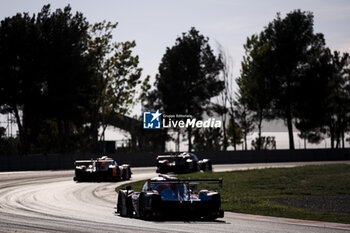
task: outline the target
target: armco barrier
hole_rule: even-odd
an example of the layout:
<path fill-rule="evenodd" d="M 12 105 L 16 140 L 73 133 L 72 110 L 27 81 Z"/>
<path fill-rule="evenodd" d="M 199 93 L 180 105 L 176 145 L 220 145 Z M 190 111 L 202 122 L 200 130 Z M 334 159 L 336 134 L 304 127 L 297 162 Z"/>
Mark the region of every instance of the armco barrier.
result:
<path fill-rule="evenodd" d="M 199 158 L 208 158 L 212 160 L 213 164 L 244 163 L 284 162 L 307 161 L 327 161 L 350 160 L 350 148 L 344 149 L 324 149 L 288 150 L 276 150 L 254 151 L 241 151 L 199 152 L 195 152 Z M 16 156 L 0 156 L 0 171 L 14 171 L 37 170 L 48 170 L 69 169 L 73 169 L 75 160 L 96 158 L 98 155 L 88 154 L 51 154 L 47 155 L 38 155 Z M 148 166 L 156 166 L 156 157 L 159 153 L 148 153 L 116 153 L 108 156 L 115 159 L 119 164 L 128 163 L 133 167 Z"/>

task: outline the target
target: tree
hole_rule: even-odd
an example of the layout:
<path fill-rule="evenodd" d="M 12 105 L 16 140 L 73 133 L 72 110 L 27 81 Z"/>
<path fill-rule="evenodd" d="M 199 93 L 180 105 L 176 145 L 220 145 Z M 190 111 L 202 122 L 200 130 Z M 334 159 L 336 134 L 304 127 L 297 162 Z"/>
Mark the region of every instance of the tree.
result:
<path fill-rule="evenodd" d="M 39 107 L 35 100 L 31 99 L 28 103 L 28 111 L 24 108 L 23 115 L 23 119 L 33 125 L 31 131 L 39 127 L 35 122 L 35 118 L 40 113 L 41 122 L 49 121 L 53 124 L 57 124 L 59 151 L 61 152 L 72 151 L 77 143 L 75 136 L 88 121 L 88 112 L 90 107 L 91 95 L 93 83 L 90 60 L 87 52 L 89 37 L 88 32 L 89 24 L 82 13 L 77 12 L 73 15 L 69 5 L 63 9 L 58 9 L 53 12 L 50 9 L 50 5 L 45 5 L 36 18 L 36 25 L 40 33 L 38 50 L 38 56 L 33 58 L 37 65 L 34 70 L 40 71 L 41 99 Z M 47 133 L 53 132 L 48 130 Z"/>
<path fill-rule="evenodd" d="M 201 128 L 203 129 L 198 129 L 194 131 L 194 135 L 195 135 L 193 143 L 193 147 L 195 151 L 220 151 L 222 138 L 223 136 L 222 130 L 219 128 Z"/>
<path fill-rule="evenodd" d="M 242 139 L 243 137 L 241 128 L 234 122 L 236 121 L 230 120 L 226 129 L 227 135 L 228 138 L 231 143 L 231 144 L 235 149 L 236 151 L 236 145 L 242 143 Z"/>
<path fill-rule="evenodd" d="M 21 153 L 26 153 L 28 149 L 27 136 L 27 131 L 21 118 L 21 111 L 28 100 L 38 95 L 37 80 L 31 56 L 37 53 L 36 51 L 37 39 L 38 34 L 35 25 L 35 18 L 31 17 L 27 14 L 18 14 L 14 16 L 6 18 L 1 21 L 0 32 L 0 101 L 1 113 L 5 114 L 10 113 L 14 114 L 17 123 L 21 145 Z"/>
<path fill-rule="evenodd" d="M 233 82 L 230 82 L 232 83 L 228 85 L 229 93 L 227 96 L 228 98 L 228 105 L 229 103 L 228 112 L 230 118 L 229 122 L 229 126 L 226 130 L 229 138 L 230 138 L 232 146 L 233 146 L 235 151 L 236 151 L 236 144 L 240 144 L 241 142 L 242 137 L 241 133 L 242 133 L 240 128 L 236 121 L 236 99 L 234 96 L 235 92 L 233 90 Z"/>
<path fill-rule="evenodd" d="M 299 10 L 295 10 L 288 14 L 282 20 L 280 13 L 259 35 L 259 42 L 253 46 L 264 48 L 262 57 L 267 57 L 267 61 L 264 65 L 269 68 L 266 74 L 268 78 L 273 104 L 274 115 L 284 120 L 287 124 L 289 137 L 289 148 L 294 150 L 293 127 L 293 121 L 296 115 L 296 97 L 298 94 L 297 88 L 300 84 L 300 76 L 302 69 L 309 61 L 310 57 L 310 53 L 315 47 L 324 46 L 323 34 L 315 34 L 313 30 L 313 14 L 310 12 L 303 12 Z M 251 62 L 256 62 L 253 58 Z M 260 50 L 258 47 L 256 51 Z"/>
<path fill-rule="evenodd" d="M 138 132 L 140 149 L 144 151 L 160 152 L 164 152 L 166 149 L 166 142 L 172 138 L 168 134 L 168 129 L 164 128 L 157 130 L 144 130 L 141 126 L 135 130 Z M 140 97 L 141 102 L 142 106 L 142 111 L 159 110 L 164 113 L 164 106 L 162 105 L 162 101 L 157 90 L 158 89 L 151 89 L 151 86 L 149 84 L 149 77 L 144 80 L 144 81 L 141 87 L 142 91 Z M 178 144 L 179 146 L 179 141 Z"/>
<path fill-rule="evenodd" d="M 2 127 L 0 127 L 0 156 L 3 156 L 14 155 L 18 154 L 18 139 L 11 137 L 6 137 L 6 128 Z"/>
<path fill-rule="evenodd" d="M 99 122 L 101 122 L 103 132 L 101 135 L 100 140 L 104 139 L 104 133 L 107 126 L 105 118 L 117 116 L 122 118 L 126 114 L 130 113 L 130 108 L 136 101 L 136 86 L 142 82 L 140 81 L 142 69 L 138 67 L 139 61 L 139 57 L 132 54 L 132 50 L 136 45 L 135 41 L 117 42 L 112 42 L 112 32 L 117 27 L 117 23 L 104 22 L 94 24 L 90 29 L 90 33 L 92 37 L 89 43 L 89 52 L 96 65 L 93 67 L 95 82 L 96 94 L 94 99 L 92 117 L 92 129 L 94 142 L 97 142 L 97 131 L 99 127 Z M 100 114 L 103 119 L 98 119 Z"/>
<path fill-rule="evenodd" d="M 224 87 L 217 99 L 218 104 L 214 106 L 214 111 L 220 115 L 222 121 L 223 141 L 223 150 L 226 151 L 228 146 L 228 141 L 226 133 L 226 129 L 227 115 L 234 115 L 229 113 L 234 111 L 230 107 L 230 101 L 232 101 L 234 93 L 233 88 L 234 79 L 233 78 L 233 63 L 232 58 L 227 51 L 226 52 L 220 44 L 219 44 L 218 48 L 220 56 L 221 56 L 223 65 L 222 64 L 221 77 L 222 82 L 223 80 Z"/>
<path fill-rule="evenodd" d="M 37 16 L 30 17 L 26 14 L 18 14 L 13 17 L 3 19 L 1 23 L 0 54 L 1 59 L 0 69 L 1 85 L 0 92 L 2 113 L 14 113 L 18 127 L 22 154 L 29 153 L 31 143 L 35 144 L 45 121 L 50 119 L 58 124 L 59 142 L 62 150 L 67 149 L 69 138 L 73 133 L 75 127 L 83 126 L 88 100 L 85 93 L 89 93 L 90 78 L 86 56 L 86 49 L 88 38 L 87 31 L 88 23 L 80 12 L 72 15 L 70 6 L 66 6 L 63 10 L 59 9 L 54 12 L 50 12 L 50 5 L 45 5 Z"/>
<path fill-rule="evenodd" d="M 268 43 L 263 43 L 257 35 L 254 35 L 249 38 L 244 46 L 245 51 L 245 55 L 241 64 L 241 74 L 237 81 L 242 100 L 246 103 L 249 110 L 253 113 L 253 117 L 258 129 L 258 140 L 256 140 L 256 147 L 258 151 L 260 148 L 262 127 L 262 120 L 270 120 L 274 118 L 271 110 L 272 108 L 272 87 L 270 82 L 271 66 L 269 66 L 270 58 L 267 54 L 267 52 L 270 48 Z"/>
<path fill-rule="evenodd" d="M 331 141 L 331 147 L 334 148 L 344 147 L 345 141 L 345 132 L 349 130 L 350 108 L 350 77 L 349 79 L 350 72 L 349 67 L 350 61 L 349 54 L 345 53 L 341 56 L 339 52 L 335 51 L 331 59 L 332 69 L 332 73 L 331 78 L 328 84 L 329 85 L 327 103 L 326 111 L 328 114 L 328 122 L 327 126 Z M 336 145 L 333 143 L 336 142 Z"/>
<path fill-rule="evenodd" d="M 345 141 L 344 136 L 348 129 L 349 125 L 349 106 L 350 102 L 349 87 L 349 72 L 348 68 L 349 62 L 349 57 L 347 53 L 341 55 L 337 51 L 332 54 L 329 49 L 326 49 L 321 46 L 309 58 L 309 63 L 301 68 L 300 84 L 297 88 L 299 93 L 296 108 L 296 126 L 300 131 L 299 137 L 304 138 L 304 147 L 306 147 L 306 140 L 312 143 L 319 143 L 326 135 L 330 136 L 331 148 L 335 148 L 344 147 Z"/>
<path fill-rule="evenodd" d="M 90 126 L 93 132 L 92 141 L 97 142 L 97 130 L 103 117 L 122 116 L 127 113 L 135 101 L 136 86 L 140 83 L 141 70 L 138 66 L 138 56 L 132 55 L 132 50 L 136 45 L 134 41 L 130 42 L 112 43 L 112 31 L 117 24 L 103 22 L 90 27 L 83 14 L 78 12 L 72 15 L 70 6 L 51 12 L 50 5 L 45 5 L 37 16 L 30 17 L 26 14 L 18 14 L 14 17 L 2 19 L 0 29 L 0 105 L 2 113 L 13 113 L 16 117 L 23 154 L 28 153 L 31 145 L 38 147 L 46 147 L 45 151 L 53 150 L 62 152 L 73 151 L 78 148 L 87 147 Z M 107 124 L 102 124 L 104 130 Z"/>
<path fill-rule="evenodd" d="M 276 149 L 276 144 L 275 137 L 273 136 L 261 137 L 261 136 L 252 141 L 251 144 L 253 150 L 267 150 Z"/>
<path fill-rule="evenodd" d="M 314 47 L 314 49 L 309 51 L 309 62 L 300 68 L 299 86 L 295 87 L 298 91 L 298 96 L 296 96 L 296 115 L 295 126 L 300 131 L 299 136 L 304 139 L 304 148 L 306 148 L 306 141 L 313 143 L 319 143 L 324 138 L 328 119 L 328 112 L 327 108 L 330 107 L 327 100 L 330 93 L 330 83 L 333 70 L 331 62 L 332 58 L 330 50 L 325 48 L 321 44 L 320 48 Z"/>
<path fill-rule="evenodd" d="M 159 66 L 159 73 L 156 77 L 156 92 L 155 94 L 162 104 L 164 113 L 169 114 L 180 114 L 191 115 L 196 118 L 200 119 L 205 108 L 208 105 L 210 98 L 218 95 L 223 88 L 223 82 L 218 79 L 218 75 L 222 67 L 221 58 L 215 56 L 208 42 L 209 39 L 200 34 L 194 27 L 187 33 L 183 33 L 182 37 L 178 37 L 174 46 L 166 49 L 166 51 Z M 192 147 L 192 128 L 187 128 L 188 144 L 188 150 L 191 151 Z"/>
<path fill-rule="evenodd" d="M 244 150 L 247 150 L 247 138 L 248 134 L 252 132 L 254 129 L 254 119 L 252 113 L 249 109 L 247 103 L 240 92 L 238 92 L 237 95 L 237 99 L 235 103 L 235 110 L 234 115 L 241 130 L 244 142 Z"/>

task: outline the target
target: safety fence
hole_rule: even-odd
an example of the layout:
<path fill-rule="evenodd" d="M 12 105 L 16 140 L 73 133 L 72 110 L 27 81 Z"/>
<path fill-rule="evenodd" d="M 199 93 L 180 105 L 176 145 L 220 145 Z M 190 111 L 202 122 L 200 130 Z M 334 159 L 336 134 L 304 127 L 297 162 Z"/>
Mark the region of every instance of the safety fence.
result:
<path fill-rule="evenodd" d="M 240 151 L 194 152 L 200 158 L 207 158 L 211 159 L 213 164 L 247 163 L 281 162 L 310 161 L 327 161 L 350 160 L 350 148 L 343 149 L 320 149 L 286 150 Z M 96 158 L 101 156 L 92 154 L 49 154 L 47 155 L 6 156 L 0 156 L 0 171 L 52 170 L 69 169 L 73 169 L 75 160 Z M 116 153 L 107 156 L 114 158 L 119 164 L 128 163 L 133 167 L 150 166 L 156 166 L 156 156 L 159 154 L 172 154 L 170 153 L 140 153 Z"/>

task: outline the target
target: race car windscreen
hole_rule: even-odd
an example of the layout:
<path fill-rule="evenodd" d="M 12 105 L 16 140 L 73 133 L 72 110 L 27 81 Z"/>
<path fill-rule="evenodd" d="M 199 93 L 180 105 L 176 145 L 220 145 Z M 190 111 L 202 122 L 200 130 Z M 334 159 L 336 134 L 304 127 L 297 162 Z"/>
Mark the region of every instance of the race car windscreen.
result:
<path fill-rule="evenodd" d="M 186 185 L 183 183 L 173 184 L 169 184 L 165 183 L 153 184 L 151 184 L 151 190 L 156 191 L 161 195 L 161 199 L 165 201 L 185 201 L 189 200 L 188 191 Z M 144 192 L 150 189 L 148 187 L 148 182 L 146 182 L 143 187 L 142 190 Z"/>

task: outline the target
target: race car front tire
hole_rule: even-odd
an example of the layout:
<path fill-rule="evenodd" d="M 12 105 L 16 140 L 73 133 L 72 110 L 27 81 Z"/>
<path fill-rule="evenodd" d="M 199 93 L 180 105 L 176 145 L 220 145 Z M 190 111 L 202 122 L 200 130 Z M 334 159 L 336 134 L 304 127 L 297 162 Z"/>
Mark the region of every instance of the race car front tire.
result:
<path fill-rule="evenodd" d="M 126 168 L 125 170 L 124 168 L 123 176 L 123 180 L 129 180 L 131 176 L 130 168 Z"/>
<path fill-rule="evenodd" d="M 205 172 L 212 171 L 212 165 L 210 161 L 209 161 L 205 163 L 203 167 L 203 171 Z"/>
<path fill-rule="evenodd" d="M 117 210 L 116 212 L 120 214 L 121 214 L 123 206 L 122 199 L 122 195 L 123 195 L 121 190 L 119 190 L 117 202 Z"/>
<path fill-rule="evenodd" d="M 117 209 L 117 213 L 121 214 L 120 215 L 120 216 L 127 217 L 131 217 L 133 214 L 133 209 L 131 201 L 131 197 L 127 195 L 127 192 L 129 191 L 124 190 L 120 190 L 118 194 Z"/>
<path fill-rule="evenodd" d="M 150 219 L 151 216 L 151 212 L 150 211 L 146 209 L 146 200 L 147 202 L 145 195 L 144 197 L 144 193 L 140 193 L 139 200 L 139 214 L 141 219 Z"/>
<path fill-rule="evenodd" d="M 161 166 L 160 168 L 159 166 L 159 173 L 162 174 L 167 174 L 167 171 L 165 167 Z"/>

